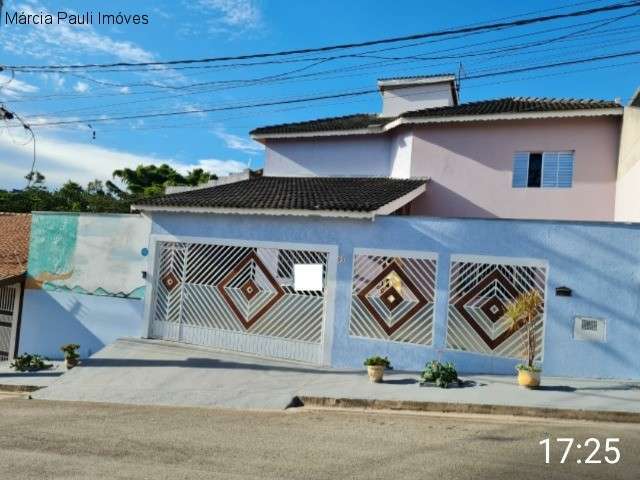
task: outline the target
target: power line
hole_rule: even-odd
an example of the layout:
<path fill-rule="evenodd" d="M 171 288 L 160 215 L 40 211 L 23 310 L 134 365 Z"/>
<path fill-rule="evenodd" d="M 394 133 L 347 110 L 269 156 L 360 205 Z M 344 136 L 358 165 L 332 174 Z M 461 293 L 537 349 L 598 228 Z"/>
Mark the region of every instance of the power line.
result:
<path fill-rule="evenodd" d="M 328 99 L 352 97 L 377 93 L 377 90 L 363 90 L 320 96 L 289 99 L 277 101 L 230 106 L 175 111 L 111 117 L 102 117 L 83 119 L 53 121 L 40 123 L 32 126 L 53 126 L 86 123 L 111 122 L 115 121 L 176 116 L 253 108 L 298 103 Z M 561 66 L 574 65 L 610 59 L 640 55 L 640 50 L 624 52 L 549 64 L 533 66 L 467 76 L 465 80 L 485 78 L 559 67 Z"/>
<path fill-rule="evenodd" d="M 557 20 L 591 15 L 600 13 L 632 8 L 640 6 L 640 1 L 633 1 L 629 2 L 610 4 L 604 6 L 558 14 L 533 17 L 507 22 L 497 22 L 459 28 L 442 30 L 403 36 L 378 39 L 360 42 L 324 46 L 320 47 L 230 56 L 223 56 L 195 59 L 186 59 L 167 61 L 145 62 L 120 62 L 97 64 L 53 65 L 44 66 L 40 65 L 9 65 L 4 68 L 20 70 L 21 69 L 40 70 L 127 67 L 154 66 L 165 66 L 232 61 L 285 56 L 350 49 L 422 39 L 447 36 L 462 33 L 484 32 L 509 28 L 518 27 Z"/>

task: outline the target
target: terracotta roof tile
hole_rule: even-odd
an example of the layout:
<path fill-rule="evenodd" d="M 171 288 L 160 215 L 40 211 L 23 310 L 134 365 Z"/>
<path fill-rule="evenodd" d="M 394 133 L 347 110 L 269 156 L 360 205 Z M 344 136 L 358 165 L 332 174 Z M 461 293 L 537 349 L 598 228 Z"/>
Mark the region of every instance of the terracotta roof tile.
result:
<path fill-rule="evenodd" d="M 19 275 L 26 272 L 28 255 L 31 221 L 31 215 L 22 213 L 4 213 L 0 212 L 0 280 Z"/>

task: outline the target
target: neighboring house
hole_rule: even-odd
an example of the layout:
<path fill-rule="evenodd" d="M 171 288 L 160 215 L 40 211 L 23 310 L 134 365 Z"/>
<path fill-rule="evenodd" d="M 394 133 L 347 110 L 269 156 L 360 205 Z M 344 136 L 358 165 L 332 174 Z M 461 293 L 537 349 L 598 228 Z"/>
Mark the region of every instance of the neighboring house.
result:
<path fill-rule="evenodd" d="M 445 217 L 509 218 L 606 221 L 617 220 L 640 220 L 640 209 L 630 195 L 639 183 L 640 170 L 629 175 L 630 166 L 619 170 L 619 163 L 636 165 L 640 151 L 632 133 L 640 131 L 638 108 L 631 106 L 626 108 L 614 101 L 537 98 L 521 97 L 458 103 L 456 79 L 452 74 L 429 77 L 413 77 L 379 80 L 378 85 L 382 94 L 382 113 L 353 115 L 258 128 L 252 131 L 252 137 L 266 145 L 264 176 L 375 176 L 395 178 L 423 177 L 429 180 L 425 194 L 411 203 L 411 214 Z M 624 117 L 624 127 L 631 133 L 621 136 Z"/>
<path fill-rule="evenodd" d="M 151 220 L 144 323 L 145 336 L 336 367 L 360 367 L 368 355 L 389 355 L 396 368 L 418 370 L 430 359 L 453 360 L 462 372 L 513 373 L 524 331 L 511 329 L 504 315 L 506 305 L 520 294 L 535 290 L 545 299 L 535 330 L 541 346 L 536 356 L 547 374 L 584 377 L 640 378 L 640 359 L 636 354 L 640 333 L 640 276 L 640 227 L 632 224 L 583 222 L 587 220 L 613 221 L 618 210 L 631 219 L 638 203 L 631 194 L 638 170 L 637 109 L 609 101 L 512 98 L 460 104 L 454 75 L 380 80 L 383 103 L 382 114 L 362 114 L 259 128 L 251 135 L 267 146 L 263 176 L 238 175 L 229 181 L 183 190 L 133 205 Z"/>
<path fill-rule="evenodd" d="M 31 214 L 11 213 L 0 213 L 0 361 L 12 358 L 18 349 L 18 345 L 22 304 L 27 265 L 31 220 Z"/>

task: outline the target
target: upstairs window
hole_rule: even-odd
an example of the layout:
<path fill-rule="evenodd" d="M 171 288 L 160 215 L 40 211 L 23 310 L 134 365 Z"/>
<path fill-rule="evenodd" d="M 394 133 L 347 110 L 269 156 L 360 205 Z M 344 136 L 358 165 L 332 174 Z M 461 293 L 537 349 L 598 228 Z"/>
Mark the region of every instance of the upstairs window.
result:
<path fill-rule="evenodd" d="M 514 155 L 512 188 L 570 188 L 572 184 L 574 157 L 574 151 L 563 151 L 561 152 L 516 152 Z"/>

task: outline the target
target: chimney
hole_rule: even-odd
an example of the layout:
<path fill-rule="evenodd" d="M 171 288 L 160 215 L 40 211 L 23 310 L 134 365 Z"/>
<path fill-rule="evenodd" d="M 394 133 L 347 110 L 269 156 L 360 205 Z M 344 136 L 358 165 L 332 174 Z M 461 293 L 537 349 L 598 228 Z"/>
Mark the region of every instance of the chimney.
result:
<path fill-rule="evenodd" d="M 382 96 L 382 117 L 392 117 L 408 111 L 419 110 L 427 108 L 458 105 L 458 100 L 456 76 L 452 74 L 442 74 L 438 75 L 388 78 L 378 80 L 378 87 Z"/>

